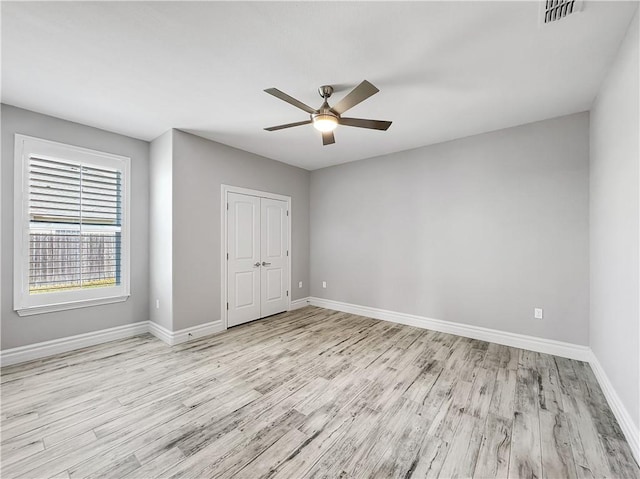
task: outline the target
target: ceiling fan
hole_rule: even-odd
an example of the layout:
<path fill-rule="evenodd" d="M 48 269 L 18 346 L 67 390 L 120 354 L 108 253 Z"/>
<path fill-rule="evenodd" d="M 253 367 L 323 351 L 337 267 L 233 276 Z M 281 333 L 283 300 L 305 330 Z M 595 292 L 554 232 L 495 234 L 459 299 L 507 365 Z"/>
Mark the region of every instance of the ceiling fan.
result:
<path fill-rule="evenodd" d="M 370 97 L 379 91 L 374 85 L 364 80 L 336 104 L 332 108 L 327 101 L 335 90 L 329 85 L 322 86 L 317 90 L 324 101 L 320 108 L 316 110 L 275 88 L 264 89 L 264 91 L 310 114 L 309 120 L 286 124 L 265 128 L 269 132 L 313 123 L 314 127 L 322 133 L 323 145 L 327 145 L 335 143 L 333 131 L 338 125 L 380 130 L 386 131 L 391 126 L 392 121 L 384 121 L 354 118 L 347 118 L 340 116 L 346 111 Z"/>

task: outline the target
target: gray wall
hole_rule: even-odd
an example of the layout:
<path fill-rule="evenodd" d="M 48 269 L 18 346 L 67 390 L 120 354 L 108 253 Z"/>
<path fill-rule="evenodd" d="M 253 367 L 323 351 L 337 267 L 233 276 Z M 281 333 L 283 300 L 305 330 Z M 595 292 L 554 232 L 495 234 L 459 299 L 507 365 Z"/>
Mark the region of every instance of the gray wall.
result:
<path fill-rule="evenodd" d="M 1 132 L 2 138 L 1 177 L 2 211 L 1 222 L 2 246 L 1 337 L 1 349 L 6 349 L 142 321 L 149 320 L 148 297 L 149 272 L 148 268 L 149 218 L 149 144 L 146 142 L 6 105 L 1 105 L 2 121 Z M 17 133 L 131 157 L 131 185 L 133 194 L 131 200 L 131 296 L 126 302 L 23 317 L 19 317 L 13 310 L 13 226 L 14 136 Z"/>
<path fill-rule="evenodd" d="M 169 130 L 152 142 L 150 146 L 150 242 L 149 247 L 150 265 L 150 320 L 168 329 L 173 331 L 172 316 L 173 276 L 173 236 L 172 231 L 173 211 L 173 171 L 172 167 L 173 159 L 173 130 Z"/>
<path fill-rule="evenodd" d="M 292 196 L 292 300 L 308 297 L 309 258 L 309 172 L 304 170 L 207 140 L 175 129 L 173 139 L 173 329 L 177 330 L 220 319 L 220 287 L 221 265 L 220 261 L 221 185 L 225 184 Z M 298 281 L 303 281 L 303 289 L 298 288 Z"/>
<path fill-rule="evenodd" d="M 639 245 L 639 203 L 640 199 L 639 184 L 639 85 L 638 16 L 637 12 L 614 63 L 600 90 L 591 113 L 590 213 L 591 301 L 590 336 L 592 349 L 638 429 L 640 425 L 640 376 Z"/>
<path fill-rule="evenodd" d="M 589 113 L 581 113 L 311 172 L 311 295 L 344 302 L 585 345 L 589 341 L 588 188 Z M 544 307 L 544 320 L 533 320 L 533 307 Z M 321 287 L 321 281 L 327 281 L 327 290 Z"/>

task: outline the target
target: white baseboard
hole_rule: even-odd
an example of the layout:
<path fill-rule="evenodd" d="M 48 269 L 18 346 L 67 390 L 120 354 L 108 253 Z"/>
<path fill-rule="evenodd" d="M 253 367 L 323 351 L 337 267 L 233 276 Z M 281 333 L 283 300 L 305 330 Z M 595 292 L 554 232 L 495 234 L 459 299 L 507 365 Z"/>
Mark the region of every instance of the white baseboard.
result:
<path fill-rule="evenodd" d="M 148 321 L 148 332 L 168 345 L 172 345 L 173 337 L 173 333 L 166 328 L 152 321 Z"/>
<path fill-rule="evenodd" d="M 318 298 L 310 297 L 310 304 L 315 306 L 383 320 L 432 330 L 495 343 L 563 357 L 588 362 L 591 357 L 591 351 L 589 347 L 580 345 L 486 328 L 402 313 Z"/>
<path fill-rule="evenodd" d="M 292 300 L 291 302 L 289 311 L 295 310 L 298 309 L 305 307 L 309 305 L 309 297 L 305 297 L 297 300 Z"/>
<path fill-rule="evenodd" d="M 169 345 L 174 345 L 224 330 L 223 323 L 219 320 L 173 332 L 151 321 L 143 321 L 131 324 L 49 341 L 4 350 L 0 352 L 0 366 L 7 366 L 38 359 L 107 342 L 143 334 L 150 333 Z"/>
<path fill-rule="evenodd" d="M 640 429 L 634 423 L 628 411 L 623 404 L 605 372 L 595 354 L 591 352 L 590 365 L 611 409 L 615 416 L 629 444 L 637 462 L 640 463 Z"/>
<path fill-rule="evenodd" d="M 221 320 L 214 321 L 176 331 L 171 331 L 164 327 L 154 322 L 149 321 L 149 332 L 156 337 L 171 346 L 179 344 L 201 337 L 220 332 L 225 329 Z"/>
<path fill-rule="evenodd" d="M 0 365 L 5 366 L 43 358 L 49 356 L 87 347 L 107 342 L 147 333 L 148 329 L 147 321 L 140 322 L 73 336 L 43 342 L 19 347 L 6 350 L 0 352 Z"/>
<path fill-rule="evenodd" d="M 223 331 L 225 329 L 221 320 L 217 320 L 200 325 L 180 330 L 173 332 L 173 341 L 172 345 L 183 343 L 197 338 L 209 335 Z"/>

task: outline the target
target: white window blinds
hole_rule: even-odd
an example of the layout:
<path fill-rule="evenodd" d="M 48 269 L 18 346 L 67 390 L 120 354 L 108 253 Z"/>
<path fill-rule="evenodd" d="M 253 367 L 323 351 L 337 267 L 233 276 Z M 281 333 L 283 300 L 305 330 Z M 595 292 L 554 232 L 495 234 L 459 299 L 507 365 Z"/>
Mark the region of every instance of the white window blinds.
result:
<path fill-rule="evenodd" d="M 122 170 L 102 168 L 56 159 L 34 157 L 29 157 L 28 176 L 29 251 L 29 294 L 92 288 L 100 288 L 121 285 L 122 224 Z"/>

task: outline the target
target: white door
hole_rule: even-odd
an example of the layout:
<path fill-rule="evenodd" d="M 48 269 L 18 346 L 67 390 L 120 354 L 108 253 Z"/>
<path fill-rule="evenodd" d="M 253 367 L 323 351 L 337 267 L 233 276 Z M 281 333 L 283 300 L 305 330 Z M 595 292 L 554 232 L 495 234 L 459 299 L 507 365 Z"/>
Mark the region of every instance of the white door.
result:
<path fill-rule="evenodd" d="M 236 325 L 260 318 L 260 286 L 261 278 L 260 271 L 261 267 L 260 256 L 260 198 L 241 194 L 228 193 L 227 240 L 228 264 L 227 268 L 228 326 Z"/>
<path fill-rule="evenodd" d="M 227 318 L 229 327 L 288 310 L 288 229 L 287 202 L 279 200 L 229 192 L 227 198 L 228 205 L 227 216 Z"/>
<path fill-rule="evenodd" d="M 261 318 L 287 310 L 288 302 L 287 292 L 288 282 L 288 265 L 287 261 L 288 247 L 287 202 L 265 198 L 261 198 Z"/>

